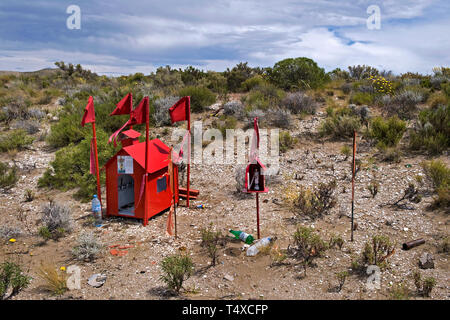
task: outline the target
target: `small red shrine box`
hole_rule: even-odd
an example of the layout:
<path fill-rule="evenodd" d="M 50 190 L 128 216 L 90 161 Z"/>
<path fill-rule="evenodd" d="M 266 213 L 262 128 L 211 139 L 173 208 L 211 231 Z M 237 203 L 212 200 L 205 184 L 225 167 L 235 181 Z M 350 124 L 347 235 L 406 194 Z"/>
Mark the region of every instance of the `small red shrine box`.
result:
<path fill-rule="evenodd" d="M 250 193 L 265 193 L 269 191 L 265 184 L 265 177 L 264 173 L 267 168 L 261 163 L 259 159 L 255 163 L 251 163 L 247 166 L 245 178 L 245 184 L 243 192 Z"/>

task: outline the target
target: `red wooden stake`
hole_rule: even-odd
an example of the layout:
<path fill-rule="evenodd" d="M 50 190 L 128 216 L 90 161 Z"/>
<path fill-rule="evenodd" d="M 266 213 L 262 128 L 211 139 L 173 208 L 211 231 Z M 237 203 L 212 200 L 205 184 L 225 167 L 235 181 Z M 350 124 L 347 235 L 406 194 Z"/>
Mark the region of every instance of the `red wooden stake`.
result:
<path fill-rule="evenodd" d="M 99 172 L 98 153 L 97 148 L 97 144 L 96 133 L 95 122 L 92 122 L 93 136 L 94 141 L 95 157 L 96 172 L 97 186 L 97 195 L 99 200 L 102 207 L 103 208 L 101 197 L 101 189 Z"/>
<path fill-rule="evenodd" d="M 257 238 L 260 239 L 260 231 L 259 214 L 259 193 L 256 193 L 256 202 L 257 218 Z"/>

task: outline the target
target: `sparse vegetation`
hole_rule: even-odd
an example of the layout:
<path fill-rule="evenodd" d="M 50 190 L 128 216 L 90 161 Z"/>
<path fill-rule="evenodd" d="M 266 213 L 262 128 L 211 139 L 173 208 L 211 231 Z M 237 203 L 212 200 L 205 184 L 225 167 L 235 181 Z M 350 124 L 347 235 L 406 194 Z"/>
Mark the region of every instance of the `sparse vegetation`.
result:
<path fill-rule="evenodd" d="M 17 169 L 15 166 L 11 167 L 6 163 L 0 162 L 0 188 L 7 189 L 11 188 L 15 185 L 19 178 L 18 179 L 17 173 Z"/>
<path fill-rule="evenodd" d="M 433 160 L 427 161 L 421 163 L 427 177 L 431 182 L 433 186 L 434 190 L 437 195 L 434 201 L 434 207 L 438 208 L 445 209 L 450 207 L 450 170 L 443 161 L 439 160 Z"/>
<path fill-rule="evenodd" d="M 66 284 L 67 278 L 66 274 L 61 271 L 55 264 L 47 262 L 41 262 L 38 272 L 39 277 L 44 281 L 44 288 L 50 292 L 55 295 L 61 295 L 68 289 Z"/>
<path fill-rule="evenodd" d="M 422 277 L 419 271 L 415 271 L 413 274 L 414 284 L 415 282 L 416 290 L 417 294 L 421 295 L 425 297 L 430 297 L 432 291 L 436 284 L 436 279 L 432 277 L 428 277 L 424 279 Z"/>
<path fill-rule="evenodd" d="M 295 248 L 290 249 L 294 257 L 301 260 L 301 263 L 304 269 L 305 275 L 308 266 L 310 266 L 315 258 L 321 256 L 328 248 L 327 243 L 321 238 L 319 234 L 315 233 L 314 229 L 308 227 L 298 226 L 296 231 L 293 236 Z"/>
<path fill-rule="evenodd" d="M 62 237 L 67 233 L 70 233 L 72 230 L 72 226 L 71 209 L 67 206 L 56 203 L 53 201 L 49 201 L 49 203 L 43 207 L 42 212 L 42 216 L 41 221 L 43 225 L 39 230 L 39 234 L 46 240 L 51 239 L 57 240 Z"/>
<path fill-rule="evenodd" d="M 335 193 L 336 185 L 336 181 L 334 180 L 328 183 L 320 183 L 312 188 L 308 188 L 302 187 L 299 192 L 297 197 L 294 201 L 294 209 L 296 214 L 303 214 L 315 218 L 319 217 L 327 213 L 330 209 L 334 207 L 336 203 L 336 197 Z"/>
<path fill-rule="evenodd" d="M 11 298 L 27 287 L 29 285 L 31 278 L 23 273 L 21 266 L 13 262 L 4 261 L 0 266 L 0 300 L 6 300 Z"/>
<path fill-rule="evenodd" d="M 336 273 L 336 275 L 338 282 L 338 291 L 339 293 L 342 289 L 348 276 L 349 275 L 347 271 L 343 271 Z"/>
<path fill-rule="evenodd" d="M 101 251 L 103 244 L 99 240 L 93 233 L 89 232 L 84 232 L 80 234 L 77 240 L 77 245 L 72 249 L 72 253 L 74 257 L 78 260 L 85 261 L 91 261 L 97 258 L 98 255 Z"/>
<path fill-rule="evenodd" d="M 167 286 L 177 294 L 178 294 L 182 288 L 183 282 L 189 278 L 192 274 L 194 265 L 191 259 L 188 255 L 177 254 L 164 258 L 161 263 L 161 267 L 163 272 L 161 279 Z"/>
<path fill-rule="evenodd" d="M 208 228 L 204 228 L 200 230 L 202 241 L 201 246 L 206 250 L 208 254 L 211 259 L 211 265 L 215 267 L 217 259 L 219 246 L 221 240 L 223 236 L 221 232 L 219 231 L 215 231 L 214 232 L 212 222 Z"/>

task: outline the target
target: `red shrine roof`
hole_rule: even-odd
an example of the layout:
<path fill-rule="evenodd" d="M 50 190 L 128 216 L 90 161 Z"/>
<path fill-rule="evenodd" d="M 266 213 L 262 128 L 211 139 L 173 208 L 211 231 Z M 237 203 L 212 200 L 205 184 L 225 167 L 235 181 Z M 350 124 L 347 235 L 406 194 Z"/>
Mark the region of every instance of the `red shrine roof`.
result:
<path fill-rule="evenodd" d="M 169 160 L 168 162 L 169 147 L 162 142 L 158 139 L 154 139 L 149 141 L 149 152 L 148 167 L 147 172 L 152 173 L 157 171 L 168 166 Z M 143 168 L 145 168 L 145 147 L 146 143 L 144 142 L 139 143 L 125 147 L 119 152 L 124 151 L 130 156 Z M 108 166 L 114 157 L 109 160 L 105 166 Z"/>
<path fill-rule="evenodd" d="M 138 132 L 132 129 L 128 129 L 130 130 L 123 131 L 121 134 L 125 135 L 126 137 L 134 139 L 135 138 L 137 138 L 142 135 Z"/>

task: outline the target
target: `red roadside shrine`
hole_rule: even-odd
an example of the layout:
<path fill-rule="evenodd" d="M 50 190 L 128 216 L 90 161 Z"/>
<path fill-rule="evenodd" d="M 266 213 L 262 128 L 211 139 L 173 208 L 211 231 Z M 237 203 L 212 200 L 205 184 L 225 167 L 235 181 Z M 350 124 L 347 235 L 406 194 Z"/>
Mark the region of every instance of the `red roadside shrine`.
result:
<path fill-rule="evenodd" d="M 170 148 L 158 139 L 149 140 L 149 159 L 147 172 L 148 176 L 147 184 L 144 193 L 143 183 L 145 175 L 145 142 L 139 142 L 138 140 L 140 133 L 132 129 L 120 133 L 118 138 L 122 145 L 122 149 L 118 152 L 105 164 L 106 178 L 106 202 L 107 206 L 106 213 L 107 216 L 118 216 L 142 219 L 145 226 L 150 218 L 170 208 L 173 195 L 169 184 L 170 180 L 168 169 L 169 162 L 168 159 Z M 175 197 L 175 203 L 179 202 L 178 191 L 178 168 L 174 165 Z"/>

